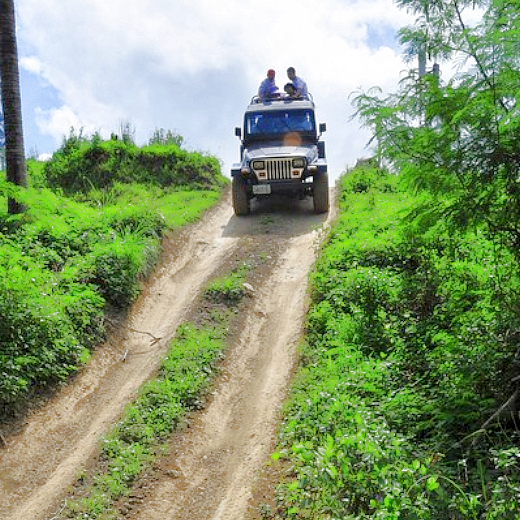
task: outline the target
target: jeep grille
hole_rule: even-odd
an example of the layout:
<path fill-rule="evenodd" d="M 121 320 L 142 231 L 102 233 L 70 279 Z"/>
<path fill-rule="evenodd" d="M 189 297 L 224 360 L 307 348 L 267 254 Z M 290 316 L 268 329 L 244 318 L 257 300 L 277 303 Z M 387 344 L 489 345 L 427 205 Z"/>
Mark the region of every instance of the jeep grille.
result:
<path fill-rule="evenodd" d="M 266 159 L 265 162 L 265 171 L 267 175 L 266 180 L 290 180 L 292 177 L 291 173 L 292 169 L 292 159 Z"/>

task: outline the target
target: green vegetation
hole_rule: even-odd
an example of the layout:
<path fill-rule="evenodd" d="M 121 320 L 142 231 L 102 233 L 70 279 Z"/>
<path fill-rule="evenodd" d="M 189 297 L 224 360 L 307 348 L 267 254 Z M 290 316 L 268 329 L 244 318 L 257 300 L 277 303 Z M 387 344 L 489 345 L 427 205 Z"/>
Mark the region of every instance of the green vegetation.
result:
<path fill-rule="evenodd" d="M 520 1 L 401 0 L 397 2 L 418 17 L 413 27 L 401 29 L 400 37 L 414 59 L 420 53 L 433 60 L 454 59 L 465 66 L 447 82 L 433 69 L 421 77 L 412 69 L 395 94 L 383 94 L 379 89 L 359 93 L 354 101 L 359 115 L 374 132 L 378 158 L 384 160 L 396 177 L 374 170 L 350 172 L 341 179 L 341 214 L 313 275 L 313 303 L 308 319 L 308 336 L 303 349 L 303 361 L 280 433 L 280 449 L 272 458 L 287 462 L 288 478 L 279 489 L 277 510 L 264 516 L 300 519 L 379 519 L 420 520 L 454 519 L 518 520 L 520 516 L 519 343 L 520 245 L 519 108 Z M 476 5 L 485 11 L 481 22 L 474 28 L 465 23 L 466 12 Z"/>
<path fill-rule="evenodd" d="M 101 467 L 89 476 L 85 471 L 79 476 L 77 498 L 68 500 L 63 514 L 65 518 L 113 519 L 118 517 L 113 503 L 128 496 L 136 479 L 167 449 L 166 444 L 169 437 L 182 423 L 183 418 L 189 411 L 201 408 L 205 400 L 205 394 L 218 370 L 217 366 L 226 348 L 225 340 L 228 333 L 230 324 L 245 293 L 242 288 L 251 265 L 244 263 L 229 274 L 210 282 L 203 294 L 203 312 L 199 313 L 194 321 L 180 326 L 166 356 L 163 360 L 157 376 L 142 387 L 136 400 L 126 408 L 123 418 L 115 425 L 102 441 L 101 454 Z"/>
<path fill-rule="evenodd" d="M 313 305 L 308 317 L 308 338 L 303 350 L 303 362 L 280 435 L 280 449 L 273 458 L 285 460 L 290 468 L 288 478 L 278 491 L 279 506 L 273 516 L 300 519 L 455 519 L 518 520 L 520 508 L 519 389 L 520 200 L 518 112 L 520 9 L 519 0 L 486 2 L 402 0 L 397 3 L 417 15 L 416 23 L 399 34 L 413 58 L 422 53 L 433 60 L 456 59 L 466 67 L 446 82 L 433 70 L 420 77 L 415 69 L 402 81 L 398 93 L 384 95 L 379 89 L 359 93 L 354 101 L 360 118 L 373 129 L 378 155 L 399 176 L 391 177 L 376 170 L 354 171 L 342 178 L 342 213 L 313 276 Z M 472 28 L 464 22 L 466 11 L 476 5 L 486 10 L 481 23 Z"/>
<path fill-rule="evenodd" d="M 304 519 L 471 519 L 517 519 L 520 508 L 520 434 L 508 413 L 481 428 L 516 388 L 511 379 L 518 374 L 518 294 L 520 280 L 513 254 L 488 239 L 479 230 L 460 232 L 447 231 L 442 221 L 423 230 L 414 218 L 415 208 L 424 201 L 402 190 L 399 178 L 371 169 L 352 172 L 341 177 L 341 212 L 312 276 L 312 306 L 308 315 L 306 340 L 302 350 L 302 364 L 288 403 L 275 460 L 280 459 L 289 467 L 287 479 L 279 489 L 277 511 L 265 517 Z"/>
<path fill-rule="evenodd" d="M 138 148 L 131 140 L 115 138 L 105 141 L 95 134 L 92 138 L 84 138 L 80 131 L 79 135 L 72 133 L 61 148 L 45 166 L 45 175 L 50 187 L 62 189 L 65 194 L 88 193 L 93 189 L 106 190 L 118 183 L 137 183 L 168 188 L 211 189 L 224 183 L 220 173 L 220 165 L 216 158 L 186 151 L 178 146 L 169 134 L 160 139 L 161 133 L 150 140 L 152 144 Z"/>
<path fill-rule="evenodd" d="M 2 316 L 0 327 L 0 409 L 3 418 L 11 416 L 30 398 L 38 395 L 45 389 L 67 380 L 89 356 L 90 351 L 103 339 L 105 313 L 108 306 L 125 309 L 137 297 L 142 281 L 154 266 L 160 251 L 160 241 L 164 232 L 195 220 L 209 207 L 217 202 L 226 182 L 220 174 L 217 159 L 183 151 L 173 143 L 157 144 L 139 149 L 132 143 L 119 140 L 102 141 L 97 135 L 89 139 L 72 134 L 48 163 L 29 161 L 29 189 L 21 189 L 5 183 L 0 185 L 0 207 L 6 208 L 6 196 L 16 197 L 28 209 L 24 214 L 13 216 L 0 212 L 0 312 Z"/>
<path fill-rule="evenodd" d="M 359 116 L 373 130 L 378 143 L 378 153 L 396 169 L 412 189 L 429 192 L 420 211 L 423 219 L 433 221 L 442 219 L 457 229 L 478 227 L 507 246 L 520 262 L 520 179 L 518 175 L 518 162 L 520 116 L 519 107 L 520 75 L 518 58 L 520 50 L 520 0 L 503 1 L 443 0 L 432 2 L 421 0 L 399 0 L 398 4 L 417 16 L 414 26 L 400 30 L 401 40 L 408 48 L 408 55 L 414 58 L 420 52 L 439 62 L 449 58 L 462 65 L 461 70 L 446 81 L 432 70 L 419 78 L 415 69 L 403 79 L 398 93 L 384 94 L 377 90 L 358 94 L 355 101 Z M 474 5 L 485 11 L 481 22 L 474 28 L 464 21 Z"/>
<path fill-rule="evenodd" d="M 520 113 L 518 109 L 520 37 L 520 0 L 478 2 L 467 0 L 402 0 L 397 2 L 417 15 L 416 26 L 401 30 L 402 43 L 435 59 L 464 58 L 469 68 L 446 82 L 432 72 L 420 77 L 412 70 L 396 94 L 360 93 L 354 100 L 360 117 L 374 130 L 378 159 L 384 158 L 393 174 L 367 165 L 340 178 L 340 212 L 311 277 L 311 299 L 301 361 L 285 410 L 273 463 L 286 470 L 286 478 L 278 486 L 275 507 L 263 506 L 263 517 L 317 520 L 468 520 L 518 520 L 520 508 L 520 349 L 520 176 Z M 153 268 L 163 231 L 191 220 L 217 200 L 223 182 L 215 159 L 182 151 L 182 137 L 160 130 L 146 147 L 137 148 L 130 140 L 70 137 L 48 165 L 30 163 L 29 190 L 1 184 L 2 197 L 17 198 L 29 211 L 19 216 L 0 215 L 0 342 L 0 406 L 11 412 L 24 398 L 38 393 L 45 386 L 67 380 L 102 337 L 105 306 L 126 307 L 139 293 L 139 280 Z M 114 501 L 128 496 L 132 484 L 163 450 L 168 437 L 181 423 L 185 412 L 200 407 L 222 351 L 233 310 L 243 297 L 245 266 L 207 286 L 202 317 L 180 328 L 156 379 L 147 383 L 102 444 L 101 470 L 94 475 L 82 474 L 81 498 L 69 502 L 66 515 L 102 519 L 115 518 Z M 464 10 L 476 5 L 486 10 L 481 24 L 473 29 L 464 23 Z"/>

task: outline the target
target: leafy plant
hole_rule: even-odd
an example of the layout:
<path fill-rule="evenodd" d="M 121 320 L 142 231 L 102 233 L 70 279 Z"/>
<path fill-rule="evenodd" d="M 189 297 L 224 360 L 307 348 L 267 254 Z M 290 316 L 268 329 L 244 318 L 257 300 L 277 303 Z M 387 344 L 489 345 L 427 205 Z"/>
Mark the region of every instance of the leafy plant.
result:
<path fill-rule="evenodd" d="M 520 241 L 520 196 L 517 151 L 519 146 L 518 133 L 519 122 L 517 93 L 520 85 L 517 56 L 519 50 L 520 14 L 517 1 L 507 2 L 500 1 L 482 2 L 445 0 L 433 3 L 411 0 L 397 2 L 417 16 L 415 25 L 401 30 L 401 41 L 409 47 L 411 57 L 421 53 L 437 60 L 455 58 L 466 64 L 466 68 L 444 83 L 434 71 L 419 77 L 414 69 L 402 82 L 399 93 L 387 95 L 375 90 L 359 93 L 354 101 L 359 115 L 374 131 L 380 153 L 402 176 L 412 189 L 427 192 L 428 198 L 423 199 L 416 214 L 426 224 L 443 220 L 454 229 L 466 229 L 475 225 L 506 245 L 519 261 Z M 481 22 L 472 27 L 465 22 L 466 11 L 476 5 L 485 10 Z"/>

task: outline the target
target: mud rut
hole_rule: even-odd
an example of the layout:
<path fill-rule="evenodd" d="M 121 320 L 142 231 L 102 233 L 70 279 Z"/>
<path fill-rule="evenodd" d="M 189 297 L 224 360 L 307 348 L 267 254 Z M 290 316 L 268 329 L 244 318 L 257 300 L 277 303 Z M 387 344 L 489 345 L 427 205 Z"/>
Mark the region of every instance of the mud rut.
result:
<path fill-rule="evenodd" d="M 147 520 L 210 519 L 244 519 L 257 477 L 272 448 L 279 408 L 283 400 L 295 361 L 295 347 L 299 338 L 306 306 L 307 275 L 315 257 L 320 231 L 326 223 L 326 216 L 313 214 L 311 201 L 270 201 L 253 208 L 253 214 L 246 218 L 233 217 L 229 196 L 200 222 L 166 243 L 165 258 L 126 321 L 97 353 L 81 375 L 50 402 L 29 417 L 23 432 L 5 439 L 7 444 L 0 449 L 0 519 L 5 520 L 49 520 L 54 516 L 81 468 L 96 454 L 98 439 L 116 420 L 142 383 L 153 375 L 161 355 L 191 306 L 204 283 L 222 269 L 230 256 L 264 245 L 276 260 L 259 286 L 253 288 L 253 299 L 243 317 L 241 329 L 227 355 L 222 372 L 207 407 L 193 418 L 189 428 L 174 437 L 170 456 L 163 461 L 152 479 L 144 484 L 139 497 L 130 504 L 122 504 L 121 509 L 126 518 Z"/>

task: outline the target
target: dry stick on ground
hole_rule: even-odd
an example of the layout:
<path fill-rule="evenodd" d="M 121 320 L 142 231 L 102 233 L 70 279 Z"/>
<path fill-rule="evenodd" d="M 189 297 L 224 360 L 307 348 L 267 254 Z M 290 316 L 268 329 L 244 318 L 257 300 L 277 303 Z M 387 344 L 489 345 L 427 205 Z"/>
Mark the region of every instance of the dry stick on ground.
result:
<path fill-rule="evenodd" d="M 128 330 L 135 333 L 143 334 L 151 336 L 153 340 L 150 346 L 153 346 L 157 344 L 162 338 L 163 337 L 158 337 L 154 336 L 151 332 L 136 330 L 138 329 L 129 328 Z M 128 349 L 127 349 L 124 354 L 121 361 L 125 361 L 130 353 Z M 133 355 L 144 354 L 148 353 L 151 351 L 149 350 L 146 351 L 132 352 Z"/>
<path fill-rule="evenodd" d="M 136 333 L 148 335 L 152 337 L 153 339 L 153 343 L 152 341 L 151 345 L 154 345 L 162 339 L 162 337 L 157 337 L 155 336 L 151 333 L 150 332 L 137 330 L 138 329 L 129 328 L 130 331 Z"/>

